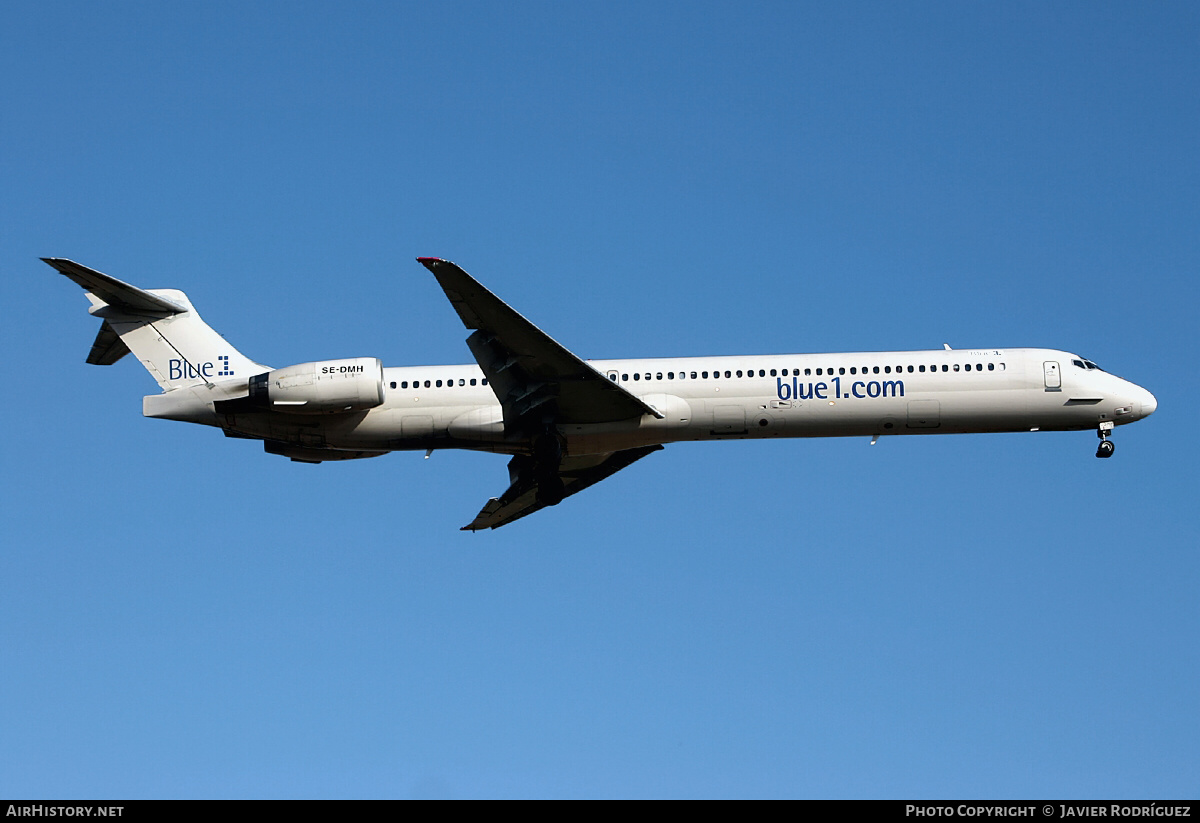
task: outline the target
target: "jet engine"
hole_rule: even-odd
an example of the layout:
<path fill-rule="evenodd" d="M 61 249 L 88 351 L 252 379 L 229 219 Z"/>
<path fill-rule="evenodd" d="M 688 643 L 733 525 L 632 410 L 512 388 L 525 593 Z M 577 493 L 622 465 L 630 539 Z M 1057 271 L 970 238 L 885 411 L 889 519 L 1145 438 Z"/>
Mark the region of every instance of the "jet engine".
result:
<path fill-rule="evenodd" d="M 384 397 L 382 362 L 377 358 L 354 358 L 348 359 L 320 361 L 294 365 L 249 378 L 249 400 L 253 405 L 279 412 L 298 414 L 331 414 L 365 410 L 382 405 Z"/>

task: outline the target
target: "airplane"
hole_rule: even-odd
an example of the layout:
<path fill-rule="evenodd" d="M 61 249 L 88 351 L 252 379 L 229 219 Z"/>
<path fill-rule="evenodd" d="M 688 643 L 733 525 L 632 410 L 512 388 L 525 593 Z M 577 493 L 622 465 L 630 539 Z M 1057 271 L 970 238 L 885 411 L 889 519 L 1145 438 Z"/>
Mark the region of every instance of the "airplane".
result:
<path fill-rule="evenodd" d="M 145 290 L 63 258 L 41 258 L 85 290 L 92 315 L 103 320 L 86 362 L 110 366 L 132 351 L 159 384 L 163 393 L 143 397 L 143 416 L 216 426 L 230 437 L 263 441 L 265 452 L 303 463 L 369 458 L 400 450 L 470 449 L 509 455 L 509 488 L 490 500 L 462 530 L 494 529 L 560 502 L 673 442 L 803 437 L 870 436 L 872 446 L 883 436 L 1095 429 L 1100 440 L 1096 457 L 1112 457 L 1114 428 L 1152 415 L 1158 403 L 1148 390 L 1104 371 L 1089 360 L 1065 351 L 1033 348 L 912 351 L 663 358 L 585 361 L 555 341 L 456 265 L 440 258 L 421 257 L 470 333 L 466 340 L 475 365 L 384 367 L 378 358 L 365 357 L 308 362 L 276 369 L 249 360 L 206 324 L 183 292 L 172 289 Z"/>

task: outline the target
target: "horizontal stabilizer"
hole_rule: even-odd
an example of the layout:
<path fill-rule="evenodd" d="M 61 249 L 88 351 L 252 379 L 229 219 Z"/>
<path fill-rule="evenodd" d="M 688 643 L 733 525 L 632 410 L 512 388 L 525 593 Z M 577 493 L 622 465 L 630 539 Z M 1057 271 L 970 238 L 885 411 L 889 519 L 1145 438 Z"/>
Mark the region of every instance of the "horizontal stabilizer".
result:
<path fill-rule="evenodd" d="M 101 326 L 88 356 L 86 362 L 95 365 L 111 365 L 130 352 L 128 346 L 124 343 L 108 321 L 104 321 Z"/>
<path fill-rule="evenodd" d="M 471 523 L 461 529 L 472 531 L 497 528 L 541 509 L 546 505 L 538 501 L 533 458 L 519 455 L 510 460 L 510 475 L 514 478 L 509 488 L 501 497 L 490 499 Z M 558 472 L 564 487 L 564 497 L 572 495 L 608 477 L 654 451 L 662 450 L 663 446 L 653 445 L 598 455 L 586 455 L 564 458 Z"/>
<path fill-rule="evenodd" d="M 69 260 L 61 258 L 40 258 L 45 262 L 111 306 L 136 314 L 172 315 L 187 312 L 187 308 L 164 298 Z"/>
<path fill-rule="evenodd" d="M 164 392 L 192 386 L 207 386 L 232 380 L 245 387 L 248 377 L 271 370 L 246 358 L 203 321 L 186 295 L 178 289 L 142 289 L 64 258 L 41 258 L 49 265 L 84 289 L 91 315 L 102 321 L 87 357 L 88 364 L 111 365 L 130 353 L 147 369 Z M 167 407 L 153 404 L 147 415 L 191 420 L 194 408 L 181 406 L 177 396 Z M 209 415 L 212 411 L 208 399 L 200 402 Z M 231 393 L 222 391 L 218 396 L 224 397 Z"/>

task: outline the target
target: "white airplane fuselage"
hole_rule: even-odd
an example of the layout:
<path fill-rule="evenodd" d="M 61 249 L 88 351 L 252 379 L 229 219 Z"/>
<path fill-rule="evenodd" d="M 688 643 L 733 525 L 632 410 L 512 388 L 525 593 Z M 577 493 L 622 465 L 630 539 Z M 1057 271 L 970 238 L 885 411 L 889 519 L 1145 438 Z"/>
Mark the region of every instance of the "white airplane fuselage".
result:
<path fill-rule="evenodd" d="M 262 440 L 266 452 L 308 463 L 367 458 L 398 450 L 468 449 L 510 454 L 508 490 L 489 501 L 466 529 L 496 528 L 563 500 L 672 442 L 801 437 L 915 435 L 1095 429 L 1100 439 L 1097 457 L 1112 456 L 1111 430 L 1153 414 L 1158 404 L 1151 393 L 1070 352 L 1048 349 L 975 349 L 584 361 L 556 342 L 453 263 L 435 258 L 418 258 L 436 279 L 470 334 L 466 341 L 476 365 L 388 367 L 371 357 L 309 362 L 274 370 L 245 357 L 203 321 L 184 293 L 173 289 L 144 290 L 62 258 L 44 261 L 84 288 L 93 315 L 102 321 L 87 362 L 107 366 L 133 352 L 164 392 L 143 398 L 144 415 L 216 426 L 232 437 Z"/>
<path fill-rule="evenodd" d="M 664 415 L 660 420 L 647 414 L 636 420 L 558 425 L 568 455 L 597 454 L 656 444 L 705 440 L 1087 430 L 1107 421 L 1119 425 L 1142 419 L 1157 409 L 1154 397 L 1145 389 L 1100 369 L 1074 365 L 1089 362 L 1066 351 L 1021 348 L 609 360 L 588 361 L 590 365 Z M 387 367 L 382 370 L 383 405 L 342 416 L 253 413 L 229 416 L 194 408 L 180 414 L 156 407 L 161 395 L 147 396 L 145 414 L 220 426 L 251 437 L 273 439 L 309 448 L 380 451 L 461 448 L 517 454 L 530 448 L 527 439 L 506 436 L 502 408 L 477 365 Z"/>

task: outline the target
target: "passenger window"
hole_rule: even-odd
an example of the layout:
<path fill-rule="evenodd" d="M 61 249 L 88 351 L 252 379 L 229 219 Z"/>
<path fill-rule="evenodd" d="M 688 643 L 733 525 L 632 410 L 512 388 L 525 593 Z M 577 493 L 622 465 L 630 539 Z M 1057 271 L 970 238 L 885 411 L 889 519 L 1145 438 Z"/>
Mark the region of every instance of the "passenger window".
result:
<path fill-rule="evenodd" d="M 424 387 L 428 389 L 431 385 L 431 381 L 427 380 L 424 381 Z"/>
<path fill-rule="evenodd" d="M 908 365 L 907 368 L 908 373 L 912 373 L 914 372 L 914 368 L 912 365 Z"/>
<path fill-rule="evenodd" d="M 662 373 L 657 373 L 656 375 L 656 379 L 658 380 L 662 380 L 664 378 L 663 377 Z"/>
<path fill-rule="evenodd" d="M 481 385 L 486 386 L 488 385 L 488 381 L 486 377 L 481 380 Z"/>
<path fill-rule="evenodd" d="M 623 381 L 627 381 L 630 379 L 628 374 L 626 373 L 627 374 L 622 374 L 622 379 Z"/>
<path fill-rule="evenodd" d="M 925 365 L 919 365 L 918 369 L 920 373 L 925 373 L 926 369 Z"/>
<path fill-rule="evenodd" d="M 400 386 L 404 389 L 408 389 L 408 381 L 402 381 Z"/>
<path fill-rule="evenodd" d="M 443 381 L 439 379 L 437 380 L 436 381 L 436 387 L 442 387 L 443 383 Z"/>
<path fill-rule="evenodd" d="M 990 371 L 994 371 L 995 369 L 995 364 L 993 363 L 989 363 L 988 366 L 988 370 Z"/>
<path fill-rule="evenodd" d="M 470 378 L 470 385 L 472 386 L 476 386 L 477 382 L 476 378 L 472 378 L 471 380 Z"/>
<path fill-rule="evenodd" d="M 876 366 L 872 367 L 872 371 L 875 375 L 880 373 L 880 367 Z"/>
<path fill-rule="evenodd" d="M 892 373 L 891 372 L 891 367 L 889 366 L 885 366 L 884 368 L 884 372 L 888 374 Z"/>
<path fill-rule="evenodd" d="M 636 381 L 640 381 L 641 375 L 638 373 L 634 373 L 633 378 Z"/>
<path fill-rule="evenodd" d="M 673 380 L 674 378 L 674 372 L 668 372 L 667 375 L 668 380 Z"/>
<path fill-rule="evenodd" d="M 770 372 L 770 376 L 774 377 L 777 376 L 777 369 L 771 369 Z"/>
<path fill-rule="evenodd" d="M 960 365 L 958 364 L 954 364 L 953 367 L 953 371 L 956 372 L 960 371 Z"/>
<path fill-rule="evenodd" d="M 697 372 L 693 371 L 690 374 L 690 378 L 688 379 L 697 379 Z"/>
<path fill-rule="evenodd" d="M 838 371 L 839 375 L 845 375 L 846 371 L 845 367 L 839 367 Z"/>
<path fill-rule="evenodd" d="M 397 387 L 397 383 L 393 381 L 394 382 L 390 382 L 390 388 L 392 389 L 396 389 Z"/>

